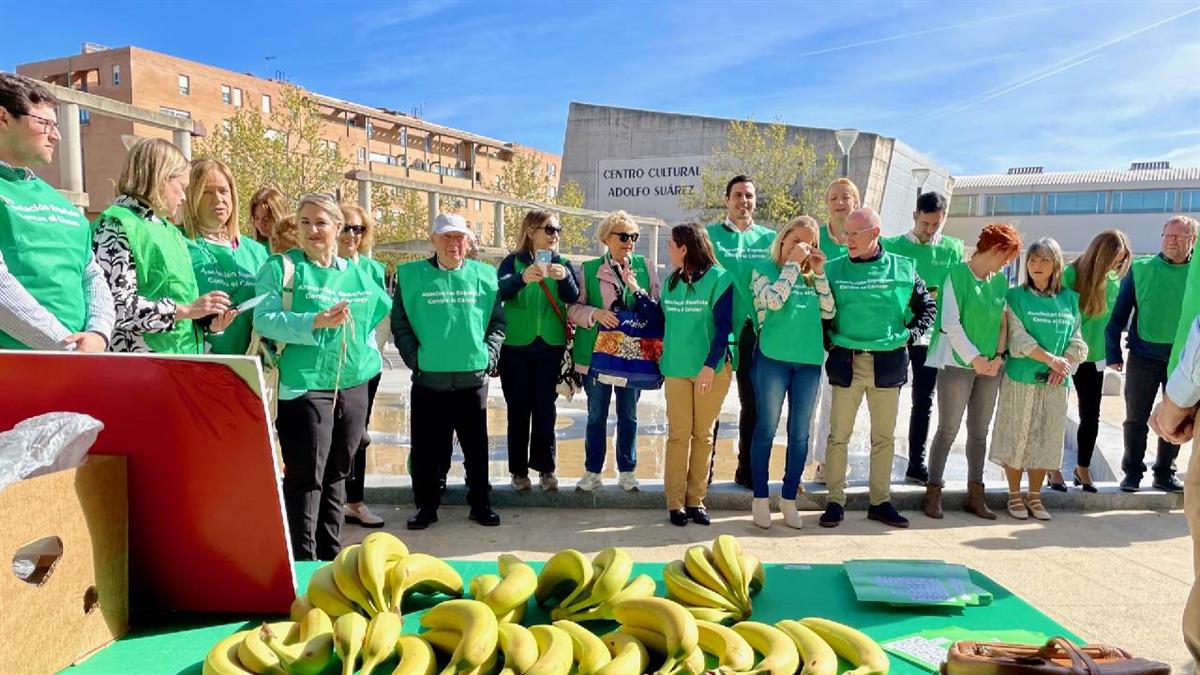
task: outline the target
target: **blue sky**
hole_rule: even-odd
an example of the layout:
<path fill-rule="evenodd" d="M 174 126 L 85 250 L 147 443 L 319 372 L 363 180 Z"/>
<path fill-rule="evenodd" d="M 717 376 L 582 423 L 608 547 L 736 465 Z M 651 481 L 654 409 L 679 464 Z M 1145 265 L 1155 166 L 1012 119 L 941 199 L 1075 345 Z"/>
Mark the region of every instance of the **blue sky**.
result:
<path fill-rule="evenodd" d="M 84 40 L 115 46 L 131 44 L 262 76 L 280 70 L 292 81 L 327 95 L 407 111 L 419 105 L 428 120 L 560 153 L 570 100 L 831 128 L 854 127 L 902 139 L 958 175 L 997 172 L 1016 165 L 1044 165 L 1047 170 L 1124 169 L 1130 161 L 1170 159 L 1174 166 L 1200 166 L 1200 0 L 1116 2 L 683 2 L 471 2 L 463 0 L 414 0 L 410 2 L 295 3 L 210 0 L 187 10 L 169 11 L 164 3 L 4 3 L 6 22 L 40 27 L 37 31 L 8 31 L 0 46 L 0 68 L 75 52 Z"/>

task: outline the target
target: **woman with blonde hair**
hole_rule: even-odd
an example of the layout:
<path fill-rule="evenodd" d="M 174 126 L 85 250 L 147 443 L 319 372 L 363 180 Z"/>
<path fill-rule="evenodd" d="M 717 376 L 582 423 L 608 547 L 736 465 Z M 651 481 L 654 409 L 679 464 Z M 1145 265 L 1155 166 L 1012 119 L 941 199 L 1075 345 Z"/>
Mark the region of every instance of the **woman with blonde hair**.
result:
<path fill-rule="evenodd" d="M 1090 465 L 1098 432 L 1104 373 L 1106 363 L 1105 330 L 1118 295 L 1120 281 L 1129 270 L 1132 260 L 1132 249 L 1127 235 L 1120 230 L 1110 229 L 1102 232 L 1093 239 L 1082 256 L 1066 267 L 1063 276 L 1063 285 L 1079 294 L 1079 309 L 1082 316 L 1081 334 L 1088 347 L 1088 361 L 1080 365 L 1072 377 L 1077 396 L 1079 419 L 1077 434 L 1077 457 L 1073 483 L 1087 492 L 1096 492 L 1090 472 Z M 1051 473 L 1051 486 L 1060 485 L 1065 488 L 1060 471 Z"/>
<path fill-rule="evenodd" d="M 254 286 L 259 270 L 268 257 L 267 249 L 255 240 L 241 235 L 238 223 L 239 206 L 237 190 L 232 174 L 224 163 L 214 159 L 200 159 L 192 162 L 191 174 L 183 207 L 183 224 L 194 272 L 200 292 L 221 291 L 229 297 L 232 306 L 254 297 Z M 210 333 L 204 337 L 212 353 L 220 354 L 245 354 L 250 343 L 251 323 L 249 315 L 239 316 L 221 333 Z"/>
<path fill-rule="evenodd" d="M 218 289 L 200 294 L 185 238 L 171 220 L 184 202 L 189 180 L 189 163 L 174 145 L 162 139 L 142 139 L 130 148 L 117 183 L 118 198 L 92 222 L 93 251 L 113 294 L 117 319 L 109 349 L 116 352 L 202 353 L 202 331 L 221 333 L 236 317 L 227 293 Z"/>
<path fill-rule="evenodd" d="M 298 230 L 295 214 L 287 214 L 274 224 L 268 243 L 269 252 L 273 255 L 299 247 Z"/>
<path fill-rule="evenodd" d="M 1003 467 L 1009 487 L 1007 511 L 1015 519 L 1051 520 L 1040 496 L 1042 482 L 1048 471 L 1061 467 L 1067 406 L 1067 381 L 1074 368 L 1086 358 L 1088 348 L 1080 333 L 1081 319 L 1077 292 L 1062 286 L 1063 260 L 1060 246 L 1053 238 L 1042 238 L 1030 245 L 1026 258 L 1026 279 L 1022 285 L 1008 290 L 1006 295 L 1007 359 L 1001 383 L 989 459 Z M 1021 479 L 1026 472 L 1029 478 L 1028 490 L 1023 499 L 1020 491 Z"/>
<path fill-rule="evenodd" d="M 570 263 L 557 252 L 562 229 L 556 215 L 549 211 L 537 209 L 528 212 L 523 219 L 517 250 L 505 258 L 498 267 L 500 297 L 504 303 L 506 326 L 499 367 L 501 384 L 507 408 L 508 462 L 512 489 L 525 492 L 531 488 L 529 469 L 538 471 L 542 490 L 557 491 L 555 433 L 557 384 L 566 344 L 566 306 L 578 300 L 579 292 Z"/>
<path fill-rule="evenodd" d="M 250 206 L 251 223 L 254 228 L 254 237 L 259 243 L 267 244 L 273 235 L 276 224 L 285 217 L 289 215 L 287 201 L 282 192 L 273 187 L 263 187 L 256 191 L 251 199 Z"/>
<path fill-rule="evenodd" d="M 578 301 L 569 306 L 568 314 L 576 329 L 572 353 L 576 368 L 583 376 L 583 386 L 587 395 L 588 409 L 584 446 L 585 460 L 583 476 L 576 485 L 577 490 L 590 492 L 604 485 L 601 477 L 607 452 L 607 424 L 610 403 L 615 395 L 617 420 L 614 442 L 618 484 L 625 492 L 640 489 L 635 474 L 637 463 L 637 406 L 641 391 L 635 388 L 606 384 L 588 373 L 600 326 L 615 328 L 619 323 L 616 311 L 622 309 L 636 310 L 639 315 L 658 315 L 659 282 L 656 269 L 648 265 L 644 257 L 633 252 L 640 235 L 640 227 L 627 212 L 619 210 L 607 216 L 598 227 L 597 238 L 607 248 L 604 254 L 581 265 L 577 282 L 580 291 Z"/>
<path fill-rule="evenodd" d="M 380 370 L 380 357 L 370 330 L 389 314 L 392 301 L 361 267 L 337 256 L 337 238 L 344 222 L 342 211 L 330 195 L 310 194 L 301 197 L 297 214 L 300 247 L 270 257 L 259 274 L 255 290 L 264 299 L 254 308 L 253 327 L 264 337 L 284 347 L 278 359 L 279 399 L 276 426 L 285 467 L 283 492 L 293 550 L 297 560 L 332 560 L 341 549 L 340 532 L 344 517 L 345 481 L 366 426 L 368 381 Z"/>
<path fill-rule="evenodd" d="M 796 502 L 809 444 L 809 433 L 825 356 L 822 321 L 832 319 L 836 310 L 828 281 L 824 275 L 825 255 L 820 249 L 818 223 L 809 216 L 799 216 L 782 228 L 770 247 L 768 260 L 758 262 L 751 272 L 751 288 L 760 331 L 754 362 L 754 372 L 758 417 L 751 448 L 752 476 L 754 495 L 752 511 L 755 524 L 765 529 L 771 525 L 768 485 L 770 456 L 785 397 L 788 404 L 787 450 L 780 504 L 786 526 L 799 529 L 802 525 Z"/>

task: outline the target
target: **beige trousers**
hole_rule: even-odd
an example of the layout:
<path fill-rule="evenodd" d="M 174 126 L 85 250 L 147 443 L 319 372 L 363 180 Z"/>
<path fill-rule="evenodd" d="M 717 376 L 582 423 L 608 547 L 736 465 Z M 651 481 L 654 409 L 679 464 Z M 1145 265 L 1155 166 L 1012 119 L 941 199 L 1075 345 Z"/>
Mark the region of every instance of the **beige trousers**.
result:
<path fill-rule="evenodd" d="M 727 362 L 715 375 L 710 390 L 701 396 L 696 389 L 694 378 L 667 377 L 664 384 L 668 430 L 664 487 L 668 510 L 677 510 L 686 507 L 701 507 L 707 492 L 712 454 L 715 447 L 714 426 L 731 383 L 732 371 Z"/>
<path fill-rule="evenodd" d="M 827 446 L 825 474 L 830 501 L 845 506 L 845 495 L 848 445 L 862 399 L 866 397 L 870 419 L 871 441 L 869 480 L 870 504 L 877 505 L 890 500 L 891 473 L 894 454 L 894 436 L 901 388 L 879 388 L 875 386 L 874 363 L 873 355 L 866 353 L 856 353 L 853 358 L 853 375 L 850 387 L 832 386 L 832 397 L 830 431 Z"/>
<path fill-rule="evenodd" d="M 1193 544 L 1193 558 L 1194 580 L 1183 614 L 1183 631 L 1185 643 L 1192 657 L 1194 672 L 1200 674 L 1200 451 L 1200 444 L 1193 440 L 1192 454 L 1185 480 L 1184 509 Z"/>

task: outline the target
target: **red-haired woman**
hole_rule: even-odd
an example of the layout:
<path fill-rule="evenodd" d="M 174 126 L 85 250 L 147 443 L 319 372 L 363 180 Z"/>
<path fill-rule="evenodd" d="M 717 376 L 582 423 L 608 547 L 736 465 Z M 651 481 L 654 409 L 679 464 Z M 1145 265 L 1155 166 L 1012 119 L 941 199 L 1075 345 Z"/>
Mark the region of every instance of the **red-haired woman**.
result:
<path fill-rule="evenodd" d="M 971 259 L 951 268 L 939 294 L 937 318 L 926 365 L 940 369 L 937 385 L 938 407 L 938 427 L 930 452 L 930 473 L 922 506 L 923 513 L 932 518 L 942 519 L 941 495 L 946 459 L 958 434 L 965 411 L 967 419 L 968 494 L 964 506 L 966 511 L 986 519 L 996 519 L 985 503 L 983 477 L 986 455 L 988 430 L 995 408 L 1001 380 L 1000 373 L 1006 341 L 1004 314 L 1008 281 L 999 271 L 1020 254 L 1020 235 L 1009 224 L 988 224 L 981 232 Z"/>

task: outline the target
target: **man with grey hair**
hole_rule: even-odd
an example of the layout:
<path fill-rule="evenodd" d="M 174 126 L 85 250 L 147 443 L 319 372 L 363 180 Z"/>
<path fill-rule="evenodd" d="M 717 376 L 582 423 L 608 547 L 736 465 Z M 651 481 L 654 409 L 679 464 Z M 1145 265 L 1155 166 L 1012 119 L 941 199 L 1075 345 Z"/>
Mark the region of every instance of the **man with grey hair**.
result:
<path fill-rule="evenodd" d="M 827 507 L 818 524 L 824 527 L 837 527 L 844 516 L 848 445 L 862 398 L 867 398 L 871 429 L 869 518 L 896 527 L 907 527 L 909 523 L 890 503 L 890 486 L 900 389 L 908 380 L 908 348 L 933 326 L 937 306 L 916 271 L 914 260 L 882 250 L 879 240 L 881 221 L 873 209 L 861 208 L 849 213 L 844 226 L 848 254 L 826 264 L 826 271 L 837 310 L 828 336 L 832 345 L 825 366 L 832 389 L 831 426 L 827 444 L 826 477 L 829 494 Z"/>
<path fill-rule="evenodd" d="M 1146 467 L 1144 461 L 1149 430 L 1148 422 L 1155 397 L 1165 385 L 1168 375 L 1168 363 L 1180 318 L 1189 261 L 1197 238 L 1197 220 L 1187 216 L 1173 216 L 1163 226 L 1161 252 L 1153 256 L 1143 256 L 1133 262 L 1130 273 L 1122 281 L 1106 331 L 1106 358 L 1108 367 L 1125 373 L 1124 394 L 1126 413 L 1123 426 L 1124 444 L 1122 491 L 1137 492 Z M 1152 487 L 1177 494 L 1185 489 L 1175 475 L 1179 445 L 1159 436 Z M 1128 359 L 1122 355 L 1120 336 L 1127 328 Z"/>
<path fill-rule="evenodd" d="M 103 272 L 93 258 L 89 223 L 78 209 L 26 166 L 49 164 L 59 137 L 55 97 L 39 83 L 14 75 L 0 72 L 0 349 L 74 350 L 84 352 L 102 352 L 107 348 L 115 318 L 113 299 Z"/>
<path fill-rule="evenodd" d="M 499 294 L 497 272 L 491 265 L 467 258 L 472 232 L 462 217 L 454 214 L 438 214 L 432 233 L 434 256 L 398 266 L 391 324 L 395 344 L 412 374 L 410 421 L 411 427 L 410 466 L 416 514 L 407 521 L 408 529 L 421 530 L 436 522 L 445 476 L 450 463 L 453 437 L 457 435 L 463 454 L 471 519 L 485 526 L 499 525 L 500 517 L 491 509 L 488 471 L 487 392 L 489 373 L 495 371 L 505 334 L 505 318 Z"/>

